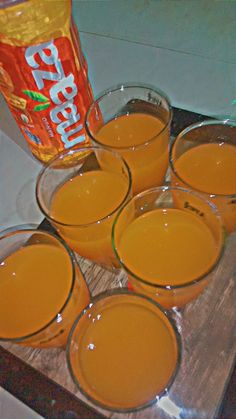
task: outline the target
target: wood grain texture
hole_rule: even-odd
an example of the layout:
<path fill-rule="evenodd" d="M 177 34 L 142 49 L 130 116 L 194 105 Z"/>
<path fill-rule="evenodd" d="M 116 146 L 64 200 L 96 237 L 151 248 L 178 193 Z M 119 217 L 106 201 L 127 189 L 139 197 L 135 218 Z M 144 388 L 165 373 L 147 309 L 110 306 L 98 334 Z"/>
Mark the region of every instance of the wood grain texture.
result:
<path fill-rule="evenodd" d="M 224 257 L 216 271 L 211 284 L 204 293 L 198 299 L 187 306 L 182 312 L 173 314 L 181 334 L 184 348 L 180 371 L 168 396 L 155 406 L 139 412 L 127 415 L 103 413 L 106 417 L 132 419 L 166 419 L 172 417 L 183 419 L 215 419 L 218 415 L 218 411 L 230 377 L 230 373 L 233 369 L 236 349 L 236 282 L 236 234 L 228 239 Z M 17 397 L 48 419 L 78 419 L 93 418 L 98 419 L 99 414 L 86 410 L 80 400 L 88 401 L 78 392 L 69 375 L 66 365 L 65 351 L 57 350 L 43 350 L 31 349 L 9 344 L 2 344 L 8 351 L 0 348 L 0 363 L 1 367 L 0 384 Z M 114 288 L 126 285 L 127 281 L 126 276 L 122 273 L 112 274 L 85 260 L 79 260 L 93 296 L 107 288 Z M 206 116 L 179 109 L 173 107 L 173 118 L 171 128 L 172 137 L 176 135 L 185 127 L 192 123 L 207 119 Z M 223 413 L 221 412 L 220 419 L 236 419 L 236 410 L 235 403 L 230 403 L 230 409 L 225 403 Z M 39 227 L 48 230 L 53 230 L 52 226 L 45 219 Z M 231 401 L 235 390 L 231 379 Z M 6 374 L 1 372 L 5 370 Z"/>
<path fill-rule="evenodd" d="M 173 417 L 197 419 L 212 419 L 216 417 L 224 392 L 226 384 L 233 367 L 236 351 L 236 239 L 236 233 L 227 239 L 224 255 L 220 263 L 213 274 L 211 283 L 200 297 L 188 305 L 182 310 L 171 314 L 175 320 L 183 341 L 183 350 L 181 366 L 178 374 L 168 396 L 162 399 L 153 406 L 147 409 L 127 415 L 98 410 L 107 417 L 133 419 L 161 419 Z M 67 369 L 65 351 L 57 349 L 45 350 L 26 348 L 8 343 L 3 343 L 3 347 L 48 377 L 56 382 L 80 399 L 91 405 L 78 391 L 71 378 Z M 87 282 L 93 296 L 109 288 L 118 288 L 127 284 L 126 275 L 121 271 L 112 273 L 86 260 L 79 258 L 78 259 Z"/>

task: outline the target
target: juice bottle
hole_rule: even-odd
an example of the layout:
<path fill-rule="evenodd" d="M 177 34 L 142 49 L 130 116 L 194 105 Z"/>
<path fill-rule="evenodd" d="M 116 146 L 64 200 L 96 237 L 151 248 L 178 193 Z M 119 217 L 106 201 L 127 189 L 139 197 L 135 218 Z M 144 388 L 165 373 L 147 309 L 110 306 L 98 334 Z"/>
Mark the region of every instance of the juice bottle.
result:
<path fill-rule="evenodd" d="M 71 0 L 6 0 L 0 3 L 0 89 L 12 113 L 34 156 L 42 162 L 46 162 L 59 152 L 77 145 L 89 145 L 84 128 L 84 120 L 86 111 L 92 100 L 92 93 L 87 74 L 87 64 L 82 52 L 78 33 L 71 15 Z"/>

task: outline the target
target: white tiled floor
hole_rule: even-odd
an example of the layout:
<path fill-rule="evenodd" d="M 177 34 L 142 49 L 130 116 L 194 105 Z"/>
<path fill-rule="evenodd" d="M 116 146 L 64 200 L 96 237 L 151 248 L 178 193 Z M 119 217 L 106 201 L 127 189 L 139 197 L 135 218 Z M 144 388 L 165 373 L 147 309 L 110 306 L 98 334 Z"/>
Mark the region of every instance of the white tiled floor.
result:
<path fill-rule="evenodd" d="M 0 389 L 0 418 L 3 419 L 44 419 L 34 411 L 14 397 L 12 395 L 1 388 Z"/>
<path fill-rule="evenodd" d="M 91 0 L 74 0 L 74 11 L 75 19 L 81 33 L 82 46 L 88 62 L 90 79 L 95 95 L 109 86 L 126 81 L 145 82 L 158 86 L 168 94 L 173 105 L 182 108 L 214 116 L 224 116 L 236 118 L 236 105 L 231 104 L 236 97 L 236 33 L 235 28 L 236 2 L 228 0 Z M 41 165 L 34 160 L 27 151 L 25 143 L 5 105 L 0 100 L 0 197 L 0 230 L 11 225 L 30 222 L 39 223 L 42 217 L 37 207 L 34 196 L 35 180 Z M 0 419 L 39 419 L 39 417 L 7 393 L 0 389 Z"/>
<path fill-rule="evenodd" d="M 34 223 L 38 224 L 41 220 L 43 218 L 36 204 L 34 189 L 35 189 L 35 179 L 41 167 L 39 163 L 34 160 L 22 149 L 16 146 L 12 140 L 0 131 L 0 147 L 1 151 L 0 176 L 0 194 L 1 198 L 0 211 L 0 229 L 12 226 L 12 225 Z"/>
<path fill-rule="evenodd" d="M 90 67 L 90 74 L 95 93 L 119 81 L 142 81 L 151 83 L 165 90 L 169 95 L 173 105 L 212 115 L 221 115 L 236 116 L 236 110 L 232 103 L 236 96 L 236 33 L 235 29 L 236 7 L 236 2 L 228 0 L 129 0 L 110 1 L 102 0 L 78 1 L 74 1 L 74 13 L 78 27 L 83 33 L 82 42 Z"/>
<path fill-rule="evenodd" d="M 109 86 L 122 82 L 145 82 L 154 85 L 167 93 L 173 106 L 209 115 L 236 115 L 236 105 L 231 104 L 236 95 L 236 64 L 213 60 L 206 58 L 167 49 L 152 47 L 117 39 L 82 33 L 81 38 L 89 65 L 90 79 L 95 95 Z"/>
<path fill-rule="evenodd" d="M 116 38 L 181 52 L 220 61 L 236 63 L 235 46 L 235 28 L 236 6 L 234 1 L 220 0 L 140 0 L 121 0 L 117 1 L 97 0 L 82 1 L 76 0 L 74 4 L 74 14 L 80 31 Z"/>

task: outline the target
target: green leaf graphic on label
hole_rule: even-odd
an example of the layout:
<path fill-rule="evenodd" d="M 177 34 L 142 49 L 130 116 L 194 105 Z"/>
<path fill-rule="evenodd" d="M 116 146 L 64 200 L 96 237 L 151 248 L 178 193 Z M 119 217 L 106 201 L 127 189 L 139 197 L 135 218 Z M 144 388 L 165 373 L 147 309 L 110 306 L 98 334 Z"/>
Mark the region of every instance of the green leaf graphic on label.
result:
<path fill-rule="evenodd" d="M 41 93 L 29 90 L 23 90 L 23 93 L 30 97 L 32 99 L 39 102 L 48 102 L 48 98 L 42 94 Z"/>
<path fill-rule="evenodd" d="M 50 103 L 48 102 L 43 104 L 37 105 L 34 107 L 34 111 L 37 111 L 35 112 L 47 109 L 50 105 Z"/>

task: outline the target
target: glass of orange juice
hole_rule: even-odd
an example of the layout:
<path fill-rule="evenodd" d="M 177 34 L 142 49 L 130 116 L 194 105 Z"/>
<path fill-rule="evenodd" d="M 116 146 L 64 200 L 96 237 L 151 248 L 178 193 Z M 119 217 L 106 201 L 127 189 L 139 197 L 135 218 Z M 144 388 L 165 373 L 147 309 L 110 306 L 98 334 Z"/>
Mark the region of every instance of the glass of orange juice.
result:
<path fill-rule="evenodd" d="M 172 112 L 169 100 L 164 93 L 154 88 L 147 85 L 137 84 L 123 84 L 109 89 L 100 95 L 91 105 L 87 113 L 85 121 L 85 126 L 88 134 L 94 144 L 101 145 L 117 152 L 122 155 L 127 162 L 131 170 L 134 194 L 154 186 L 163 185 L 168 165 L 168 152 L 170 133 L 170 125 L 172 116 Z"/>
<path fill-rule="evenodd" d="M 114 251 L 119 261 L 126 272 L 132 288 L 136 291 L 150 296 L 167 308 L 181 307 L 199 295 L 210 281 L 213 269 L 219 261 L 222 253 L 224 236 L 221 219 L 215 206 L 195 193 L 178 187 L 162 186 L 145 191 L 132 198 L 121 210 L 115 220 L 112 233 L 112 240 Z"/>
<path fill-rule="evenodd" d="M 236 122 L 227 120 L 225 121 L 210 120 L 189 126 L 180 133 L 172 144 L 170 152 L 171 180 L 172 184 L 192 189 L 200 193 L 217 206 L 220 212 L 227 232 L 230 233 L 236 230 Z"/>
<path fill-rule="evenodd" d="M 111 241 L 111 230 L 113 221 L 117 212 L 131 194 L 131 178 L 130 171 L 126 163 L 120 155 L 104 148 L 91 146 L 69 150 L 60 154 L 43 169 L 39 175 L 36 188 L 37 201 L 42 211 L 71 248 L 80 255 L 93 261 L 105 267 L 113 269 L 119 266 L 112 250 Z"/>
<path fill-rule="evenodd" d="M 128 412 L 146 407 L 156 402 L 170 387 L 173 382 L 180 364 L 181 354 L 181 340 L 173 321 L 157 303 L 143 295 L 124 290 L 111 290 L 96 296 L 75 322 L 69 336 L 67 348 L 67 359 L 70 372 L 75 383 L 87 398 L 99 406 L 107 409 L 122 412 Z"/>
<path fill-rule="evenodd" d="M 1 232 L 0 237 L 0 341 L 9 341 L 27 346 L 43 348 L 58 347 L 65 347 L 69 331 L 74 321 L 78 315 L 90 301 L 90 293 L 84 278 L 72 252 L 61 239 L 50 233 L 28 226 L 18 226 Z"/>

